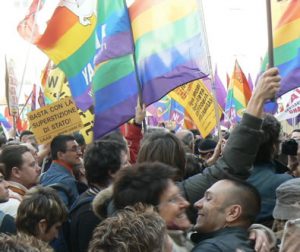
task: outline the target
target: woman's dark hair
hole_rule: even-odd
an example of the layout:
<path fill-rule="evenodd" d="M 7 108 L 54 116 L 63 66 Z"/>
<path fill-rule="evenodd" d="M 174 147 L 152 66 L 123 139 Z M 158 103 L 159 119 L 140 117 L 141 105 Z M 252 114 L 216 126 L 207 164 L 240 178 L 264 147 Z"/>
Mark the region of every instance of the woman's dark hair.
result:
<path fill-rule="evenodd" d="M 146 204 L 155 205 L 153 206 L 159 205 L 160 197 L 169 185 L 170 180 L 172 180 L 175 172 L 173 168 L 169 166 L 159 162 L 150 163 L 149 161 L 144 163 L 140 163 L 130 167 L 120 170 L 114 184 L 113 195 L 113 199 L 116 209 L 122 209 L 127 206 L 132 206 L 139 202 Z"/>
<path fill-rule="evenodd" d="M 265 114 L 263 117 L 262 129 L 263 131 L 263 139 L 260 146 L 257 154 L 256 157 L 255 163 L 262 163 L 267 162 L 272 160 L 280 142 L 280 136 L 281 126 L 279 122 L 273 115 L 269 114 Z"/>

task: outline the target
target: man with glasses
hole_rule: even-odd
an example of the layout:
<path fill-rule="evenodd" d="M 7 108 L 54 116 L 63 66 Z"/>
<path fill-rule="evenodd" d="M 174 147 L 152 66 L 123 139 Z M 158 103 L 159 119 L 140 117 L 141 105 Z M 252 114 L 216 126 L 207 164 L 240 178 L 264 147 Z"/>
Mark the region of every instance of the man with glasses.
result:
<path fill-rule="evenodd" d="M 54 138 L 51 142 L 50 147 L 51 149 L 52 163 L 49 169 L 42 175 L 40 183 L 44 186 L 50 186 L 57 190 L 60 197 L 67 207 L 70 208 L 78 196 L 78 192 L 75 178 L 73 172 L 73 166 L 80 164 L 81 160 L 82 153 L 80 147 L 73 136 L 67 135 L 59 135 Z"/>

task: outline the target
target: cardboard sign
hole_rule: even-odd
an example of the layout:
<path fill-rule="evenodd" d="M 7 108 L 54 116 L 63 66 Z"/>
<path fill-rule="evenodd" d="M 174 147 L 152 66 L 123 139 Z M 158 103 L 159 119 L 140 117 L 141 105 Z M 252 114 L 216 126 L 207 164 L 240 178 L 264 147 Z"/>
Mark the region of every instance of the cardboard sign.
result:
<path fill-rule="evenodd" d="M 200 132 L 202 137 L 204 138 L 213 130 L 217 123 L 214 105 L 214 99 L 205 85 L 202 80 L 197 80 L 192 82 L 188 83 L 177 88 L 169 94 L 170 96 L 183 106 L 189 114 L 195 123 Z M 218 112 L 220 117 L 222 113 L 219 106 L 220 111 Z"/>
<path fill-rule="evenodd" d="M 49 74 L 44 92 L 44 94 L 48 101 L 54 102 L 58 100 L 59 96 L 60 98 L 71 97 L 71 92 L 69 87 L 69 83 L 67 82 L 64 74 L 59 68 L 55 68 L 50 71 Z M 83 126 L 80 131 L 80 132 L 83 136 L 85 140 L 86 144 L 92 143 L 93 141 L 93 136 L 94 114 L 94 109 L 92 105 L 89 109 L 84 112 L 82 110 L 78 109 L 77 110 L 80 116 Z"/>
<path fill-rule="evenodd" d="M 49 143 L 56 136 L 62 134 L 69 134 L 79 130 L 83 127 L 82 122 L 78 113 L 75 105 L 71 98 L 68 97 L 34 111 L 27 114 L 31 129 L 34 133 L 38 143 L 43 144 Z"/>

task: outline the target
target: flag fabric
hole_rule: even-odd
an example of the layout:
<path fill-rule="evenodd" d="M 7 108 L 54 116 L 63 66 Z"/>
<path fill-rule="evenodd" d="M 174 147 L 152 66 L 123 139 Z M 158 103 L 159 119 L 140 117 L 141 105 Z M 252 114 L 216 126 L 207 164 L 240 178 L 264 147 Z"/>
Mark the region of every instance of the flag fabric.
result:
<path fill-rule="evenodd" d="M 48 61 L 43 71 L 42 70 L 41 80 L 41 84 L 44 89 L 46 86 L 48 77 L 52 67 L 52 62 L 53 61 L 49 60 Z"/>
<path fill-rule="evenodd" d="M 95 10 L 96 0 L 76 1 L 43 0 L 38 9 L 37 0 L 34 0 L 30 9 L 29 13 L 25 18 L 18 26 L 18 30 L 21 36 L 26 39 L 31 38 L 30 33 L 34 32 L 34 39 L 32 42 L 37 46 L 64 72 L 68 79 L 73 98 L 79 108 L 85 110 L 92 105 L 93 101 L 91 94 L 91 83 L 94 70 L 93 62 L 97 47 L 95 31 L 97 26 L 97 20 Z M 46 29 L 42 30 L 42 26 L 38 23 L 39 18 L 43 18 L 46 25 Z M 50 17 L 47 21 L 44 16 Z"/>
<path fill-rule="evenodd" d="M 33 84 L 33 88 L 31 98 L 31 111 L 37 110 L 36 109 L 36 84 Z"/>
<path fill-rule="evenodd" d="M 226 73 L 226 77 L 227 91 L 229 89 L 230 79 L 229 75 L 230 74 Z"/>
<path fill-rule="evenodd" d="M 147 111 L 153 118 L 153 122 L 157 122 L 157 124 L 152 126 L 155 126 L 162 122 L 171 120 L 170 119 L 171 110 L 172 102 L 172 98 L 168 95 L 167 95 L 163 97 L 163 98 L 147 107 Z"/>
<path fill-rule="evenodd" d="M 44 94 L 41 87 L 40 86 L 38 100 L 39 107 L 44 107 L 46 105 L 45 100 Z"/>
<path fill-rule="evenodd" d="M 247 80 L 248 82 L 249 87 L 252 93 L 253 89 L 253 86 L 254 88 L 253 83 L 250 73 L 249 72 Z"/>
<path fill-rule="evenodd" d="M 0 113 L 0 122 L 3 127 L 5 127 L 5 129 L 9 130 L 12 126 L 9 122 L 3 115 L 4 114 Z"/>
<path fill-rule="evenodd" d="M 218 103 L 223 110 L 225 110 L 226 101 L 227 93 L 223 84 L 219 76 L 217 71 L 217 67 L 216 66 L 214 78 L 215 80 L 215 86 L 216 96 Z"/>
<path fill-rule="evenodd" d="M 16 77 L 14 61 L 12 59 L 8 60 L 7 60 L 5 56 L 5 85 L 6 99 L 9 110 L 9 114 L 13 116 L 13 115 L 17 116 L 19 111 L 18 100 L 17 91 L 18 81 Z"/>
<path fill-rule="evenodd" d="M 296 0 L 289 1 L 285 1 L 287 6 L 280 17 L 278 22 L 273 30 L 274 52 L 274 63 L 276 67 L 278 67 L 281 77 L 281 86 L 279 92 L 277 93 L 277 97 L 281 96 L 289 91 L 299 87 L 300 83 L 300 32 L 299 28 L 300 20 L 300 1 Z M 278 10 L 282 12 L 282 8 L 277 8 L 276 11 L 271 12 L 273 16 L 278 16 Z M 266 57 L 263 64 L 263 69 L 265 69 L 268 62 L 268 58 Z M 278 5 L 282 3 L 273 2 L 272 11 Z"/>
<path fill-rule="evenodd" d="M 236 60 L 234 71 L 231 78 L 227 95 L 225 110 L 226 115 L 227 115 L 225 119 L 229 119 L 231 123 L 235 123 L 241 119 L 243 113 L 247 106 L 249 99 L 250 101 L 251 95 L 251 91 L 249 87 L 247 79 L 237 61 Z"/>
<path fill-rule="evenodd" d="M 163 97 L 163 98 L 147 107 L 146 111 L 147 111 L 149 125 L 153 126 L 157 126 L 161 123 L 172 122 L 174 123 L 174 130 L 176 131 L 182 128 L 184 124 L 184 107 L 182 106 L 168 95 L 167 95 Z"/>
<path fill-rule="evenodd" d="M 198 6 L 196 0 L 137 0 L 127 9 L 123 0 L 100 0 L 98 10 L 99 22 L 102 28 L 96 32 L 100 42 L 101 48 L 95 59 L 95 73 L 93 83 L 93 88 L 95 100 L 95 120 L 94 135 L 96 139 L 127 121 L 134 116 L 134 110 L 138 94 L 138 79 L 141 85 L 143 103 L 148 105 L 158 100 L 177 86 L 206 76 L 208 72 L 207 60 Z M 131 34 L 132 27 L 133 38 Z"/>

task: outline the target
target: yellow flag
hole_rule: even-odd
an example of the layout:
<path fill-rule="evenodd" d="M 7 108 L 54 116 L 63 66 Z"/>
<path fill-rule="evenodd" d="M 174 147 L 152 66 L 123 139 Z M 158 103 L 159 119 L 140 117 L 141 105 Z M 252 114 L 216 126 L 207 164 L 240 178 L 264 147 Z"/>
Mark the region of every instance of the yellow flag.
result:
<path fill-rule="evenodd" d="M 59 68 L 55 68 L 50 71 L 49 74 L 44 92 L 46 98 L 52 102 L 54 102 L 62 98 L 68 97 L 72 97 L 68 82 L 67 81 L 64 74 Z M 82 110 L 78 109 L 78 112 L 80 116 L 81 120 L 83 124 L 83 128 L 80 131 L 84 138 L 86 143 L 88 144 L 92 142 L 93 140 L 93 136 L 94 114 L 94 110 L 92 105 L 87 111 L 83 112 Z"/>
<path fill-rule="evenodd" d="M 214 106 L 214 99 L 205 85 L 201 80 L 197 80 L 179 87 L 170 93 L 171 97 L 184 107 L 194 121 L 202 136 L 204 138 L 213 130 L 217 123 L 216 118 Z M 219 109 L 219 115 L 221 118 L 222 112 L 220 106 Z"/>

